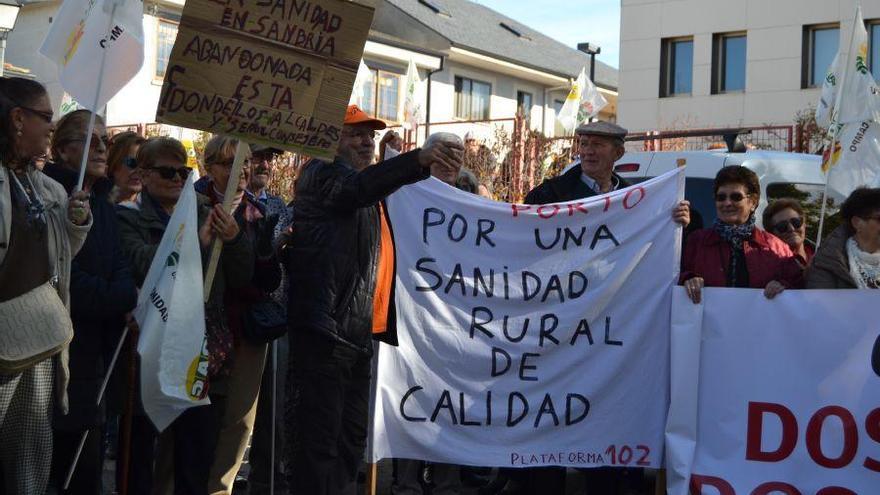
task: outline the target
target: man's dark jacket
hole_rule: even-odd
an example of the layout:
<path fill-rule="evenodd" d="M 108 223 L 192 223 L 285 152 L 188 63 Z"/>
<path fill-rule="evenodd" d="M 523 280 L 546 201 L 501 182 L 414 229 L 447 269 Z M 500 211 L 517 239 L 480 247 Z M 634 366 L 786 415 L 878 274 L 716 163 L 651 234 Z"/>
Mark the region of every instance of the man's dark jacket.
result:
<path fill-rule="evenodd" d="M 290 276 L 289 321 L 292 332 L 316 331 L 364 353 L 371 353 L 373 302 L 380 237 L 379 202 L 400 187 L 427 178 L 430 171 L 418 163 L 418 149 L 366 168 L 359 173 L 339 157 L 333 162 L 313 160 L 306 164 L 297 181 L 294 208 L 296 219 L 290 245 L 285 251 L 285 265 Z M 391 307 L 388 311 L 388 330 L 377 337 L 396 346 L 394 298 L 392 292 Z"/>
<path fill-rule="evenodd" d="M 544 204 L 565 202 L 592 197 L 598 195 L 581 178 L 582 172 L 580 166 L 576 165 L 559 176 L 546 180 L 527 194 L 524 200 L 524 204 Z M 618 188 L 625 188 L 632 184 L 616 174 L 612 174 L 619 182 Z"/>
<path fill-rule="evenodd" d="M 109 179 L 103 178 L 96 181 L 91 190 L 90 203 L 93 225 L 82 248 L 71 262 L 71 316 L 74 327 L 74 337 L 70 345 L 70 383 L 68 387 L 70 402 L 70 414 L 55 417 L 55 428 L 70 431 L 76 431 L 97 426 L 104 422 L 103 407 L 96 406 L 95 400 L 111 357 L 125 324 L 124 314 L 135 308 L 137 294 L 129 263 L 121 249 L 115 209 L 108 197 L 113 184 Z M 58 164 L 48 163 L 43 171 L 70 192 L 74 189 L 79 174 Z"/>

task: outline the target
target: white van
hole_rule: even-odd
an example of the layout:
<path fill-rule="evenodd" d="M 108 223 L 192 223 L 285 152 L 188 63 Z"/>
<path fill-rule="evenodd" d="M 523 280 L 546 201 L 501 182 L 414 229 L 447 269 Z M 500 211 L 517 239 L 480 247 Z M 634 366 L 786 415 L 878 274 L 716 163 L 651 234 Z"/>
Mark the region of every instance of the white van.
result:
<path fill-rule="evenodd" d="M 697 214 L 692 214 L 692 223 L 701 222 L 702 226 L 711 226 L 716 216 L 713 189 L 714 177 L 723 166 L 742 165 L 754 171 L 760 179 L 762 195 L 757 214 L 757 221 L 761 224 L 761 214 L 770 200 L 791 196 L 805 204 L 821 205 L 820 200 L 824 186 L 824 175 L 821 170 L 821 157 L 817 155 L 770 151 L 751 150 L 743 153 L 722 151 L 701 151 L 627 152 L 615 165 L 615 172 L 633 182 L 639 182 L 659 175 L 680 166 L 686 166 L 686 185 L 685 196 L 690 202 Z M 838 206 L 844 198 L 830 189 L 827 196 Z M 827 210 L 826 216 L 836 212 L 836 206 Z M 818 223 L 818 212 L 815 218 L 810 218 L 809 222 Z M 816 232 L 815 223 L 809 231 Z"/>

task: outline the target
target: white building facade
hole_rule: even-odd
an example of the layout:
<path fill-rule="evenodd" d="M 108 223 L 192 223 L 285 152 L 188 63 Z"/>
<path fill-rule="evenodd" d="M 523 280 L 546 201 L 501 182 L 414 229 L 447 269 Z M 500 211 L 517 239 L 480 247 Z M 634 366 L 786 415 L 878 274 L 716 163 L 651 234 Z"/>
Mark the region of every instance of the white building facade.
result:
<path fill-rule="evenodd" d="M 857 0 L 621 0 L 621 31 L 618 122 L 632 130 L 647 130 L 782 125 L 792 125 L 798 112 L 816 104 L 823 78 L 840 45 L 848 44 Z M 869 66 L 876 78 L 880 78 L 880 1 L 861 1 L 869 39 Z"/>

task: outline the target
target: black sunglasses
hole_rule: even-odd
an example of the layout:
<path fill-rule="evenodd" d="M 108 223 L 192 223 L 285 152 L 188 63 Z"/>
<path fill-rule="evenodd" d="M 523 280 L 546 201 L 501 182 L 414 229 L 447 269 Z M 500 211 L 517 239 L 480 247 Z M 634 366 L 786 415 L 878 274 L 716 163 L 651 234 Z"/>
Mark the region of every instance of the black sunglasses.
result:
<path fill-rule="evenodd" d="M 729 195 L 722 193 L 716 193 L 715 197 L 715 201 L 720 203 L 725 201 L 729 198 L 732 202 L 737 203 L 742 201 L 746 198 L 742 193 L 734 192 Z"/>
<path fill-rule="evenodd" d="M 132 170 L 136 169 L 138 165 L 137 160 L 133 157 L 125 157 L 122 163 L 126 167 Z"/>
<path fill-rule="evenodd" d="M 149 170 L 153 170 L 157 172 L 161 178 L 168 180 L 172 180 L 175 176 L 179 176 L 181 180 L 186 180 L 190 172 L 189 168 L 185 167 L 178 168 L 167 166 L 159 166 L 157 167 L 150 167 Z"/>
<path fill-rule="evenodd" d="M 782 234 L 789 232 L 789 226 L 794 230 L 800 229 L 803 225 L 803 220 L 798 217 L 793 217 L 793 218 L 776 223 L 772 228 L 775 232 Z"/>
<path fill-rule="evenodd" d="M 47 112 L 20 105 L 18 107 L 25 111 L 38 116 L 42 118 L 47 124 L 51 124 L 51 123 L 55 115 L 51 112 Z"/>

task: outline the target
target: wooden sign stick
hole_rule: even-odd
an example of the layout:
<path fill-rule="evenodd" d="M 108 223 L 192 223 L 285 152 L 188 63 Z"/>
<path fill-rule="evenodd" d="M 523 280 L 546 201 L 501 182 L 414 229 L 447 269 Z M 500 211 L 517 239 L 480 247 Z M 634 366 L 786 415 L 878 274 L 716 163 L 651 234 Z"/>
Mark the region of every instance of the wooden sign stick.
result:
<path fill-rule="evenodd" d="M 227 184 L 224 194 L 223 209 L 227 213 L 231 214 L 232 203 L 237 190 L 239 179 L 243 165 L 249 150 L 248 145 L 239 139 L 234 160 Z M 209 299 L 215 276 L 218 263 L 222 248 L 222 242 L 217 236 L 212 241 L 209 260 L 204 278 L 204 300 L 206 303 Z"/>

